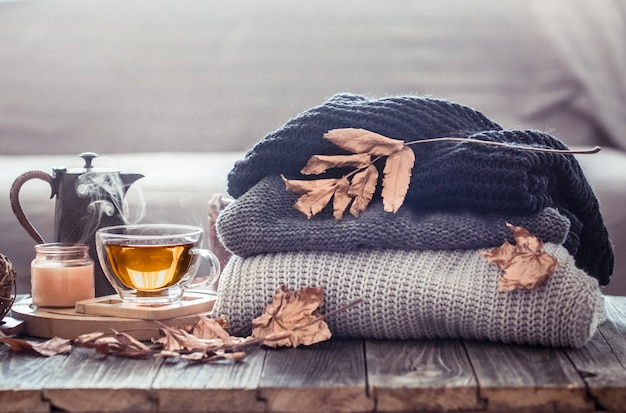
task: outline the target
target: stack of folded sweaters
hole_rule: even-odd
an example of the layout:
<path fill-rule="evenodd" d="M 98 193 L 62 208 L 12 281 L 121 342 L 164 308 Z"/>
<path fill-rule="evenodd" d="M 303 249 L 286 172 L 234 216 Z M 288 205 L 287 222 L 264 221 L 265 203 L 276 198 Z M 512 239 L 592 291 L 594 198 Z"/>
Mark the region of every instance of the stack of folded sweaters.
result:
<path fill-rule="evenodd" d="M 373 99 L 342 93 L 296 117 L 255 145 L 229 174 L 229 193 L 236 199 L 220 213 L 216 226 L 222 244 L 233 254 L 222 274 L 212 316 L 224 316 L 235 330 L 249 334 L 252 319 L 260 315 L 282 284 L 293 290 L 303 287 L 323 286 L 326 294 L 321 313 L 332 311 L 362 297 L 364 302 L 326 320 L 334 336 L 385 339 L 434 338 L 463 338 L 536 345 L 578 347 L 588 342 L 604 318 L 603 299 L 598 286 L 608 284 L 613 267 L 613 251 L 596 199 L 575 158 L 569 154 L 528 151 L 520 147 L 567 149 L 557 138 L 534 130 L 505 130 L 472 108 L 439 99 L 408 96 Z M 411 145 L 417 157 L 404 203 L 397 213 L 384 212 L 379 190 L 366 210 L 357 217 L 347 215 L 335 221 L 330 207 L 309 219 L 293 207 L 300 195 L 287 191 L 282 178 L 306 179 L 299 173 L 311 156 L 347 153 L 322 137 L 331 129 L 362 128 L 403 142 L 439 137 L 456 137 L 508 143 L 510 147 L 467 142 L 436 142 Z M 482 256 L 480 252 L 514 241 L 507 223 L 524 228 L 544 243 L 544 250 L 558 260 L 558 268 L 544 283 L 533 289 L 498 290 L 501 271 Z M 340 177 L 346 170 L 328 171 L 323 177 Z"/>

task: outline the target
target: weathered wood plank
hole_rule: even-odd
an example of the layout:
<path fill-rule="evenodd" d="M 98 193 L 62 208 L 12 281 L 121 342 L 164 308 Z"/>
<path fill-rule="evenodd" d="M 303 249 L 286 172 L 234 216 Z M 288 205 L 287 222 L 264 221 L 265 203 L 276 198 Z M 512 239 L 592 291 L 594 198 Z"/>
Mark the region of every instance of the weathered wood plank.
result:
<path fill-rule="evenodd" d="M 606 307 L 609 320 L 599 327 L 599 331 L 586 346 L 580 349 L 567 349 L 566 353 L 577 369 L 587 385 L 589 393 L 599 407 L 609 411 L 621 411 L 626 412 L 626 365 L 622 360 L 626 360 L 626 319 L 626 307 L 620 311 L 619 302 L 607 296 Z"/>
<path fill-rule="evenodd" d="M 586 387 L 577 371 L 561 349 L 511 345 L 507 346 L 494 343 L 474 341 L 466 341 L 465 346 L 477 377 L 480 390 L 480 397 L 487 401 L 487 410 L 492 411 L 570 412 L 581 411 L 594 411 L 593 401 L 587 396 Z"/>
<path fill-rule="evenodd" d="M 601 408 L 611 411 L 626 411 L 626 371 L 612 351 L 610 346 L 602 334 L 597 334 L 584 348 L 578 349 L 567 349 L 566 353 L 577 369 L 587 385 L 589 394 Z"/>
<path fill-rule="evenodd" d="M 599 329 L 601 333 L 607 340 L 612 351 L 620 361 L 623 366 L 626 366 L 626 297 L 605 296 L 605 306 L 607 317 L 610 322 L 602 324 Z"/>
<path fill-rule="evenodd" d="M 58 370 L 68 356 L 62 355 L 48 358 L 19 353 L 13 353 L 8 346 L 0 345 L 0 412 L 50 412 L 50 406 L 48 402 L 42 399 L 42 389 L 46 384 L 51 373 Z"/>
<path fill-rule="evenodd" d="M 367 392 L 363 342 L 359 340 L 342 341 L 332 340 L 308 347 L 293 349 L 272 350 L 267 353 L 259 390 L 260 397 L 266 401 L 268 412 L 358 412 L 371 411 L 374 407 L 373 400 L 368 397 Z"/>
<path fill-rule="evenodd" d="M 93 350 L 82 348 L 74 348 L 71 355 L 67 357 L 57 370 L 49 373 L 49 377 L 44 386 L 44 398 L 49 401 L 51 405 L 58 409 L 76 412 L 87 412 L 96 410 L 100 412 L 157 412 L 157 403 L 152 393 L 151 387 L 153 379 L 164 360 L 156 358 L 140 359 L 133 359 L 111 356 L 107 357 L 99 354 Z"/>
<path fill-rule="evenodd" d="M 159 411 L 170 412 L 260 412 L 265 410 L 265 403 L 258 399 L 258 388 L 263 366 L 266 350 L 259 348 L 248 350 L 248 354 L 244 360 L 238 363 L 229 362 L 200 365 L 183 362 L 174 363 L 170 362 L 164 364 L 154 380 L 153 387 L 158 401 Z"/>
<path fill-rule="evenodd" d="M 470 363 L 465 352 L 462 342 L 454 340 L 422 340 L 418 341 L 366 341 L 366 360 L 370 394 L 375 399 L 377 411 L 424 411 L 480 410 L 484 408 L 484 402 L 478 398 L 478 386 Z"/>

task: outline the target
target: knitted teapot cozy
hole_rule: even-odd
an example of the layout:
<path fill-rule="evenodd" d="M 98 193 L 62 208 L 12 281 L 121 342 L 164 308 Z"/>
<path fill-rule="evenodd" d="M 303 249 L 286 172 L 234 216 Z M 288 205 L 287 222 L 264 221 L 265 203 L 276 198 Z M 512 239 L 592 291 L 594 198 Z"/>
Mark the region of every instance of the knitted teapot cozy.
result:
<path fill-rule="evenodd" d="M 598 202 L 574 155 L 535 152 L 506 147 L 464 142 L 438 142 L 412 145 L 416 158 L 407 195 L 403 206 L 420 214 L 428 212 L 465 212 L 480 215 L 530 216 L 551 207 L 570 221 L 570 230 L 564 245 L 575 260 L 577 266 L 604 285 L 608 284 L 614 265 L 613 249 L 599 209 Z M 313 154 L 329 155 L 347 153 L 322 137 L 328 130 L 342 128 L 362 128 L 397 140 L 412 141 L 438 137 L 464 137 L 482 140 L 545 148 L 568 149 L 561 141 L 547 134 L 531 130 L 505 130 L 482 114 L 466 106 L 440 99 L 406 96 L 372 99 L 350 94 L 338 94 L 321 105 L 307 110 L 261 140 L 248 152 L 243 160 L 237 162 L 228 177 L 228 191 L 235 199 L 240 197 L 267 176 L 282 175 L 291 179 L 301 179 L 300 171 Z"/>

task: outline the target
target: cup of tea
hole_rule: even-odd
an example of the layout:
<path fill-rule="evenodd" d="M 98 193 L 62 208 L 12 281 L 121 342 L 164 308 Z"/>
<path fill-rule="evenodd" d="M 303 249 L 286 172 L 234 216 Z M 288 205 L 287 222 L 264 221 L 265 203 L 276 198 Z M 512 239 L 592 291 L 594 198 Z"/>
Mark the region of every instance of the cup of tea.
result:
<path fill-rule="evenodd" d="M 216 281 L 220 273 L 220 263 L 211 251 L 201 248 L 203 229 L 197 226 L 170 224 L 136 224 L 100 228 L 96 233 L 96 248 L 99 261 L 107 278 L 124 302 L 142 305 L 164 305 L 174 303 L 181 299 L 186 289 L 206 287 Z M 202 262 L 201 258 L 209 262 L 209 273 L 200 277 L 196 276 Z"/>

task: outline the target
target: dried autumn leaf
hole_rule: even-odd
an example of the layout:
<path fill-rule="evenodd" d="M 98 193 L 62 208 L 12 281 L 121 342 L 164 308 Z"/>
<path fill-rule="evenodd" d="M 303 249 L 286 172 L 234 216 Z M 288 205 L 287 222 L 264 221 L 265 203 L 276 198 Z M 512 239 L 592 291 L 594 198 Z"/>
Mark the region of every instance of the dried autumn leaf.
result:
<path fill-rule="evenodd" d="M 15 338 L 11 337 L 6 337 L 3 333 L 0 338 L 0 342 L 1 342 L 11 347 L 11 350 L 15 352 L 27 351 L 32 350 L 32 345 L 29 341 Z"/>
<path fill-rule="evenodd" d="M 147 346 L 126 333 L 114 331 L 110 335 L 100 332 L 88 333 L 80 336 L 75 339 L 73 344 L 78 347 L 82 347 L 95 349 L 99 353 L 106 355 L 114 355 L 131 358 L 144 358 L 151 354 L 151 349 Z"/>
<path fill-rule="evenodd" d="M 38 353 L 44 356 L 51 356 L 59 354 L 67 353 L 71 351 L 72 347 L 70 340 L 58 337 L 54 337 L 49 340 L 42 342 L 32 343 L 32 349 Z"/>
<path fill-rule="evenodd" d="M 11 347 L 11 350 L 15 352 L 33 352 L 46 357 L 69 352 L 72 348 L 70 340 L 57 337 L 55 337 L 43 342 L 38 342 L 3 336 L 0 336 L 0 341 Z"/>
<path fill-rule="evenodd" d="M 298 200 L 294 206 L 298 210 L 305 214 L 309 218 L 318 213 L 328 204 L 336 189 L 339 179 L 302 180 L 290 180 L 283 178 L 286 185 L 286 189 L 293 192 L 304 193 Z"/>
<path fill-rule="evenodd" d="M 333 129 L 324 134 L 324 138 L 345 150 L 355 153 L 365 153 L 376 156 L 389 156 L 404 149 L 404 142 L 400 140 L 392 139 L 368 130 L 353 128 L 345 128 L 343 129 Z"/>
<path fill-rule="evenodd" d="M 371 156 L 363 153 L 357 153 L 359 154 L 345 155 L 315 155 L 310 158 L 305 166 L 300 172 L 305 175 L 321 174 L 327 171 L 327 169 L 341 167 L 348 167 L 363 168 L 368 166 L 371 162 Z"/>
<path fill-rule="evenodd" d="M 235 362 L 238 362 L 242 360 L 246 357 L 246 353 L 242 351 L 236 352 L 227 352 L 216 354 L 208 355 L 204 355 L 196 353 L 192 355 L 182 355 L 181 358 L 191 360 L 197 362 L 209 363 L 218 361 L 223 360 L 227 360 Z"/>
<path fill-rule="evenodd" d="M 349 195 L 355 198 L 354 199 L 350 211 L 353 216 L 358 217 L 360 213 L 365 210 L 371 201 L 375 192 L 379 174 L 377 168 L 373 165 L 369 165 L 366 169 L 355 174 L 352 180 L 349 190 Z"/>
<path fill-rule="evenodd" d="M 221 340 L 228 345 L 232 344 L 232 339 L 229 333 L 224 329 L 228 328 L 228 323 L 223 319 L 214 319 L 201 315 L 198 320 L 194 325 L 192 329 L 192 335 L 200 339 L 214 339 L 216 338 Z"/>
<path fill-rule="evenodd" d="M 91 332 L 93 333 L 88 333 L 80 335 L 74 340 L 74 345 L 81 347 L 89 348 L 93 348 L 93 343 L 98 339 L 104 336 L 106 334 L 103 332 Z"/>
<path fill-rule="evenodd" d="M 323 287 L 311 287 L 292 292 L 286 287 L 282 286 L 273 297 L 273 301 L 265 309 L 262 315 L 253 320 L 253 337 L 263 337 L 287 331 L 292 333 L 280 340 L 264 341 L 265 345 L 273 347 L 282 346 L 296 347 L 300 345 L 309 345 L 326 340 L 331 337 L 331 333 L 326 324 L 319 316 L 317 311 L 318 307 L 322 305 L 324 292 Z"/>
<path fill-rule="evenodd" d="M 184 329 L 179 327 L 173 327 L 157 322 L 160 331 L 162 335 L 156 342 L 162 345 L 164 350 L 174 351 L 187 350 L 191 351 L 198 350 L 204 351 L 208 345 L 197 337 L 191 334 Z"/>
<path fill-rule="evenodd" d="M 407 193 L 410 181 L 411 171 L 415 162 L 415 155 L 413 151 L 410 147 L 406 146 L 399 152 L 395 153 L 388 157 L 383 172 L 383 185 L 382 196 L 385 211 L 396 213 L 403 203 Z"/>
<path fill-rule="evenodd" d="M 126 333 L 122 332 L 116 332 L 116 337 L 120 345 L 119 349 L 115 353 L 116 355 L 125 357 L 134 358 L 144 358 L 151 354 L 151 349 L 143 343 Z"/>
<path fill-rule="evenodd" d="M 343 177 L 339 181 L 333 197 L 333 213 L 336 220 L 341 220 L 344 212 L 347 208 L 352 200 L 352 198 L 349 194 L 350 182 L 347 178 Z"/>
<path fill-rule="evenodd" d="M 499 280 L 499 291 L 509 291 L 517 289 L 533 289 L 542 284 L 558 267 L 557 259 L 543 251 L 543 243 L 523 228 L 506 223 L 507 227 L 513 231 L 515 246 L 505 241 L 504 245 L 480 253 L 491 263 L 495 263 L 503 273 Z"/>

